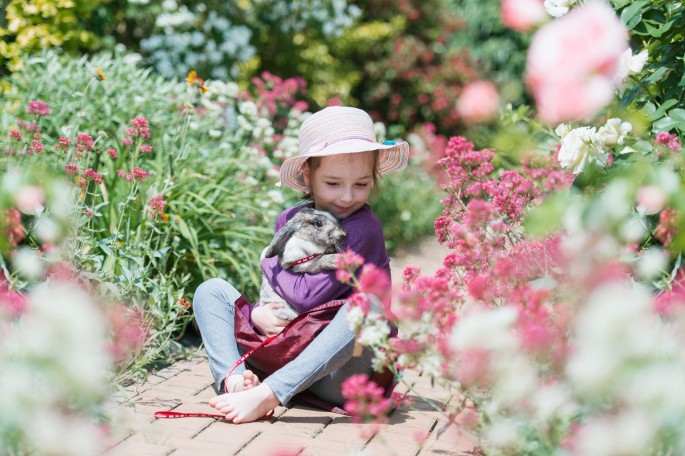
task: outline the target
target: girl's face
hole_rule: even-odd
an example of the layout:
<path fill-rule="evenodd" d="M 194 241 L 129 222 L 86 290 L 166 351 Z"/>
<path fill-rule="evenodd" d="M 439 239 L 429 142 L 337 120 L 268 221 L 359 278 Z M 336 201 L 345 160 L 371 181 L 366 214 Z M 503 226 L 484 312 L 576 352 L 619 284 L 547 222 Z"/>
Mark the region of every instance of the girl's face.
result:
<path fill-rule="evenodd" d="M 359 153 L 343 154 L 322 157 L 318 166 L 312 169 L 306 163 L 303 170 L 305 184 L 311 188 L 315 209 L 328 211 L 338 219 L 345 219 L 354 213 L 366 204 L 373 186 L 374 162 L 374 152 L 363 152 Z"/>

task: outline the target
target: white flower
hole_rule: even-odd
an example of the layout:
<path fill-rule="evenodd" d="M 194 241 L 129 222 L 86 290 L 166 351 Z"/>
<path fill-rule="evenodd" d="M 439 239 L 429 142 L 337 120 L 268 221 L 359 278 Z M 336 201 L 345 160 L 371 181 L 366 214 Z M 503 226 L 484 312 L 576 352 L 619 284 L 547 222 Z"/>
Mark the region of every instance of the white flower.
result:
<path fill-rule="evenodd" d="M 384 320 L 378 319 L 367 319 L 367 326 L 363 327 L 357 342 L 367 346 L 377 346 L 383 343 L 389 334 L 390 332 L 390 327 Z"/>
<path fill-rule="evenodd" d="M 598 143 L 599 142 L 595 128 L 591 127 L 581 127 L 572 130 L 561 139 L 561 147 L 558 154 L 558 159 L 562 168 L 573 168 L 573 173 L 578 174 L 583 170 L 587 163 L 595 162 L 600 166 L 605 163 L 608 156 Z"/>
<path fill-rule="evenodd" d="M 450 339 L 450 345 L 459 350 L 472 348 L 493 349 L 504 349 L 516 346 L 516 341 L 510 330 L 511 326 L 515 323 L 518 317 L 518 311 L 509 305 L 492 310 L 478 309 L 464 316 L 454 327 Z"/>
<path fill-rule="evenodd" d="M 349 309 L 346 316 L 346 320 L 350 329 L 355 332 L 360 329 L 364 321 L 364 316 L 363 312 L 360 307 L 354 306 Z"/>
<path fill-rule="evenodd" d="M 562 139 L 569 133 L 570 133 L 571 129 L 567 124 L 563 123 L 557 126 L 555 130 L 555 133 Z"/>
<path fill-rule="evenodd" d="M 43 262 L 34 249 L 27 247 L 21 247 L 17 252 L 13 260 L 14 266 L 19 273 L 26 278 L 31 279 L 38 279 L 42 277 L 44 272 L 44 266 Z"/>
<path fill-rule="evenodd" d="M 574 441 L 574 449 L 576 453 L 587 456 L 645 455 L 650 453 L 649 448 L 656 429 L 656 423 L 646 413 L 639 411 L 629 411 L 613 416 L 606 416 L 590 419 L 583 425 Z"/>
<path fill-rule="evenodd" d="M 258 109 L 255 103 L 251 101 L 245 101 L 239 104 L 239 111 L 248 118 L 252 119 L 256 118 L 258 113 Z"/>
<path fill-rule="evenodd" d="M 648 58 L 648 51 L 644 50 L 636 55 L 632 55 L 632 51 L 629 47 L 619 58 L 619 66 L 615 76 L 614 75 L 613 84 L 617 87 L 621 87 L 629 75 L 639 73 L 643 68 Z"/>
<path fill-rule="evenodd" d="M 554 17 L 559 17 L 567 13 L 571 6 L 578 0 L 544 0 L 544 6 L 547 13 Z"/>
<path fill-rule="evenodd" d="M 612 118 L 607 121 L 605 125 L 598 130 L 597 135 L 600 141 L 605 145 L 609 145 L 622 144 L 627 134 L 631 132 L 633 128 L 629 122 L 623 122 L 618 118 Z"/>
<path fill-rule="evenodd" d="M 646 279 L 654 278 L 663 272 L 667 265 L 668 256 L 660 247 L 650 247 L 638 258 L 637 265 L 637 272 L 640 277 Z"/>

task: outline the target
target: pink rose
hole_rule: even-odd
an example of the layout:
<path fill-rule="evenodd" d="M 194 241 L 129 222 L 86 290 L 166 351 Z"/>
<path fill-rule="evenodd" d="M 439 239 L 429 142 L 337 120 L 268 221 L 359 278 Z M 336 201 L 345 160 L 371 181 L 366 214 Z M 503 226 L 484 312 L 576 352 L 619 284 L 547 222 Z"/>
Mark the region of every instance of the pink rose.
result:
<path fill-rule="evenodd" d="M 495 85 L 488 81 L 475 81 L 465 85 L 456 105 L 457 110 L 465 123 L 470 124 L 480 123 L 492 119 L 497 113 L 499 106 L 499 98 Z"/>
<path fill-rule="evenodd" d="M 614 88 L 613 81 L 619 69 L 620 57 L 628 45 L 628 32 L 613 10 L 608 4 L 594 1 L 586 3 L 560 18 L 542 27 L 535 35 L 528 54 L 526 82 L 535 99 L 539 115 L 543 121 L 553 124 L 574 120 L 587 120 L 608 104 L 613 97 Z"/>
<path fill-rule="evenodd" d="M 526 32 L 530 30 L 535 26 L 543 22 L 549 17 L 545 10 L 543 0 L 502 0 L 501 5 L 501 20 L 505 26 L 514 30 Z"/>
<path fill-rule="evenodd" d="M 643 210 L 647 214 L 655 214 L 659 212 L 664 208 L 666 201 L 666 194 L 659 186 L 651 185 L 647 185 L 639 188 L 636 193 L 636 199 L 639 208 Z"/>
<path fill-rule="evenodd" d="M 43 190 L 39 187 L 30 185 L 21 187 L 17 192 L 15 196 L 16 207 L 22 212 L 29 215 L 35 215 L 42 206 L 44 202 L 44 195 Z"/>

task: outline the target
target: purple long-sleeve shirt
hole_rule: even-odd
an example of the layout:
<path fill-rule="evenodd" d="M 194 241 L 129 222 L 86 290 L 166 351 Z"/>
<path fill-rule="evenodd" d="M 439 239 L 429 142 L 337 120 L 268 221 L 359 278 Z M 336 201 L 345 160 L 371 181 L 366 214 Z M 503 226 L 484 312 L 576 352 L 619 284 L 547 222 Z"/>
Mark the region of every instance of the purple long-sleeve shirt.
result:
<path fill-rule="evenodd" d="M 352 292 L 352 286 L 337 281 L 335 271 L 324 271 L 312 274 L 308 273 L 295 273 L 287 269 L 283 269 L 279 263 L 277 257 L 262 259 L 261 266 L 265 276 L 274 290 L 287 302 L 300 312 L 308 311 L 317 306 L 332 300 L 347 298 Z M 369 205 L 364 205 L 361 209 L 342 221 L 347 233 L 344 249 L 349 249 L 360 255 L 365 259 L 365 263 L 371 263 L 387 272 L 390 278 L 390 260 L 386 250 L 382 228 L 380 221 Z M 313 207 L 312 203 L 288 208 L 280 214 L 277 220 L 275 230 L 277 231 L 301 209 L 305 207 Z"/>

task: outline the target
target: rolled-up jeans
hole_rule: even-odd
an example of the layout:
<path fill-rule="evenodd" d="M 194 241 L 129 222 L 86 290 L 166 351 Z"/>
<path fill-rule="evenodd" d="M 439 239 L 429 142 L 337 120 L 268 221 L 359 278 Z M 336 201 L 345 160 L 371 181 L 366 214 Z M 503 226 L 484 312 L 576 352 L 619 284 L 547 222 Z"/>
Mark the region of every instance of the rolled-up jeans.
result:
<path fill-rule="evenodd" d="M 347 304 L 340 309 L 325 329 L 293 360 L 263 380 L 271 389 L 282 405 L 286 405 L 294 395 L 307 389 L 321 399 L 340 406 L 345 402 L 341 392 L 342 383 L 353 374 L 373 374 L 370 350 L 364 350 L 362 356 L 353 357 L 354 342 L 354 334 L 349 328 L 346 320 Z M 193 301 L 194 313 L 208 357 L 211 372 L 214 379 L 214 389 L 218 394 L 222 392 L 224 380 L 230 369 L 242 354 L 234 335 L 234 304 L 241 295 L 234 287 L 224 279 L 208 279 L 196 289 Z M 234 374 L 240 374 L 246 370 L 243 363 L 235 369 Z"/>

